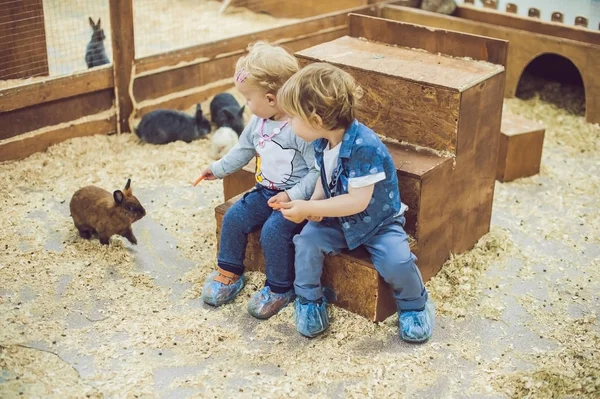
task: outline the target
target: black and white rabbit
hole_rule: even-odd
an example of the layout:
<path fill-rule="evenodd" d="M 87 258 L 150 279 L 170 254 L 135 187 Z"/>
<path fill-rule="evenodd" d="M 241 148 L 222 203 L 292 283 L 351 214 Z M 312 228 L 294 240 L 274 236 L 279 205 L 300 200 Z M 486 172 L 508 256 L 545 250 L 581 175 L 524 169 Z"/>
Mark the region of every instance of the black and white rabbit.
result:
<path fill-rule="evenodd" d="M 203 115 L 201 105 L 197 103 L 195 117 L 192 117 L 185 113 L 174 110 L 155 110 L 143 116 L 135 131 L 138 137 L 143 141 L 154 144 L 164 144 L 181 140 L 188 143 L 203 136 L 211 132 L 211 127 L 210 123 Z"/>
<path fill-rule="evenodd" d="M 90 68 L 111 63 L 107 56 L 103 42 L 106 38 L 103 30 L 101 27 L 101 19 L 99 18 L 96 25 L 90 16 L 89 19 L 89 23 L 93 30 L 92 36 L 90 42 L 87 44 L 85 58 L 88 68 Z"/>
<path fill-rule="evenodd" d="M 240 107 L 240 106 L 234 96 L 228 93 L 218 93 L 212 100 L 210 104 L 211 121 L 219 128 L 224 127 L 228 127 L 234 130 L 239 136 L 242 132 L 244 128 L 244 119 L 243 115 L 245 106 Z"/>

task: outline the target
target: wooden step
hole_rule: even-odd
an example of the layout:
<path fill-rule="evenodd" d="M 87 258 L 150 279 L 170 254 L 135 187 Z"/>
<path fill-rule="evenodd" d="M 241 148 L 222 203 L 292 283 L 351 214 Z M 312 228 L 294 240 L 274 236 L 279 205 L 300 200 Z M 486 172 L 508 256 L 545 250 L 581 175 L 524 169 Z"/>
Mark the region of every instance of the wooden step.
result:
<path fill-rule="evenodd" d="M 443 202 L 443 196 L 439 195 L 434 188 L 439 182 L 439 177 L 452 168 L 453 161 L 452 157 L 443 157 L 424 149 L 418 150 L 409 145 L 385 142 L 396 167 L 400 189 L 401 199 L 409 208 L 405 215 L 406 219 L 405 230 L 418 240 L 422 223 L 428 222 L 420 217 L 421 213 L 427 211 L 423 207 L 423 200 L 429 206 L 435 206 L 436 201 Z M 433 198 L 424 198 L 423 193 L 436 196 Z"/>
<path fill-rule="evenodd" d="M 249 163 L 240 170 L 227 176 L 223 180 L 224 201 L 226 201 L 246 191 L 255 186 L 256 182 L 255 178 L 256 164 L 256 160 L 252 159 Z"/>
<path fill-rule="evenodd" d="M 375 269 L 366 250 L 360 248 L 353 251 L 346 251 L 336 256 L 327 256 L 325 260 L 322 278 L 323 285 L 334 290 L 336 294 L 336 305 L 374 321 L 382 321 L 396 312 L 396 304 L 390 287 L 379 275 Z M 250 234 L 244 263 L 248 271 L 260 271 L 264 273 L 265 267 L 265 262 L 259 242 L 260 230 Z M 240 198 L 241 194 L 216 207 L 215 212 L 217 224 L 217 236 L 218 246 L 220 243 L 220 230 L 224 214 L 231 205 Z M 417 252 L 417 241 L 411 241 L 411 251 Z"/>
<path fill-rule="evenodd" d="M 355 37 L 345 36 L 338 39 L 309 48 L 296 53 L 302 66 L 315 62 L 328 62 L 338 66 L 352 74 L 365 91 L 365 95 L 359 103 L 357 118 L 380 134 L 384 134 L 392 139 L 450 153 L 457 154 L 459 146 L 459 136 L 469 133 L 463 129 L 461 133 L 461 119 L 465 117 L 465 109 L 461 106 L 462 94 L 493 76 L 503 72 L 503 66 L 459 58 L 449 57 L 418 50 L 393 46 L 375 42 L 370 42 Z"/>
<path fill-rule="evenodd" d="M 514 180 L 518 178 L 531 176 L 539 173 L 544 139 L 545 129 L 544 125 L 509 112 L 504 111 L 502 116 L 501 133 L 498 154 L 498 165 L 496 179 L 502 182 L 506 182 Z"/>

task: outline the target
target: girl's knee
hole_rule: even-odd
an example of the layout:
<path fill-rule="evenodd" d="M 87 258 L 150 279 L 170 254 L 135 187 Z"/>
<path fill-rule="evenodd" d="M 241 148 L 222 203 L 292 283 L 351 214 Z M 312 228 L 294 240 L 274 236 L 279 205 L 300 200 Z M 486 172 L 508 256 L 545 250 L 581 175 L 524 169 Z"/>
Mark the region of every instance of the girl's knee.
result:
<path fill-rule="evenodd" d="M 234 211 L 232 213 L 232 209 L 230 208 L 231 209 L 227 211 L 223 217 L 222 226 L 223 229 L 230 228 L 237 225 L 239 222 L 239 215 L 236 215 Z"/>

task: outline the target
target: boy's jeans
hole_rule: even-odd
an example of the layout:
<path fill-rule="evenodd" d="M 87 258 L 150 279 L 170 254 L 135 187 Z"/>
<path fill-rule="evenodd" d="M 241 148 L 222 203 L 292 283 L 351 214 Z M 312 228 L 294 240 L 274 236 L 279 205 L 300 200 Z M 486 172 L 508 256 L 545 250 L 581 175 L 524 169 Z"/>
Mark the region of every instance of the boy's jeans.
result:
<path fill-rule="evenodd" d="M 377 233 L 363 245 L 370 254 L 375 268 L 388 284 L 392 287 L 399 311 L 420 310 L 424 308 L 428 295 L 423 283 L 421 275 L 415 263 L 416 258 L 410 251 L 408 237 L 403 228 L 404 217 L 399 217 L 395 221 L 382 226 Z M 308 222 L 300 234 L 296 235 L 293 241 L 296 248 L 296 277 L 294 285 L 296 294 L 310 300 L 317 300 L 323 296 L 320 282 L 325 255 L 335 255 L 348 247 L 341 227 L 336 219 L 329 219 L 324 223 Z"/>

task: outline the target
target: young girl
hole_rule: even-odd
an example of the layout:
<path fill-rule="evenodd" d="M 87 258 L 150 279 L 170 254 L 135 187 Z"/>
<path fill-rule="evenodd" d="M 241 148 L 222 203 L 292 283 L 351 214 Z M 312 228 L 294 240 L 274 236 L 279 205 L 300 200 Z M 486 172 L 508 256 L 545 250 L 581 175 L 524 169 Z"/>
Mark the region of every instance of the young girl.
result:
<path fill-rule="evenodd" d="M 326 63 L 314 63 L 304 68 L 287 81 L 277 94 L 280 106 L 291 118 L 292 130 L 306 141 L 314 141 L 315 154 L 320 176 L 310 201 L 299 199 L 280 204 L 285 219 L 298 223 L 306 219 L 311 220 L 294 239 L 296 250 L 295 268 L 296 272 L 295 284 L 296 300 L 295 315 L 297 330 L 305 336 L 313 337 L 326 330 L 329 323 L 320 281 L 325 254 L 337 254 L 346 248 L 353 249 L 361 245 L 367 249 L 378 272 L 393 289 L 399 312 L 400 337 L 408 342 L 424 342 L 431 336 L 434 320 L 434 313 L 414 257 L 409 248 L 408 237 L 403 228 L 404 220 L 395 166 L 386 147 L 372 130 L 354 119 L 356 101 L 360 96 L 361 90 L 350 75 L 338 68 Z"/>
<path fill-rule="evenodd" d="M 298 70 L 297 60 L 282 48 L 259 42 L 250 47 L 249 54 L 237 62 L 235 76 L 235 87 L 246 98 L 246 105 L 255 115 L 241 134 L 239 142 L 227 155 L 204 170 L 200 176 L 209 180 L 220 178 L 239 170 L 257 155 L 256 187 L 233 205 L 225 214 L 222 225 L 217 271 L 209 275 L 203 287 L 202 297 L 205 302 L 214 306 L 219 306 L 233 300 L 244 286 L 244 261 L 248 234 L 262 228 L 260 240 L 266 263 L 266 285 L 253 295 L 248 304 L 248 312 L 257 318 L 266 319 L 277 313 L 294 298 L 294 247 L 291 238 L 300 231 L 302 225 L 285 219 L 280 212 L 273 211 L 274 204 L 294 200 L 304 200 L 310 198 L 318 176 L 316 172 L 313 147 L 294 134 L 285 114 L 279 107 L 275 94 L 286 80 Z"/>

